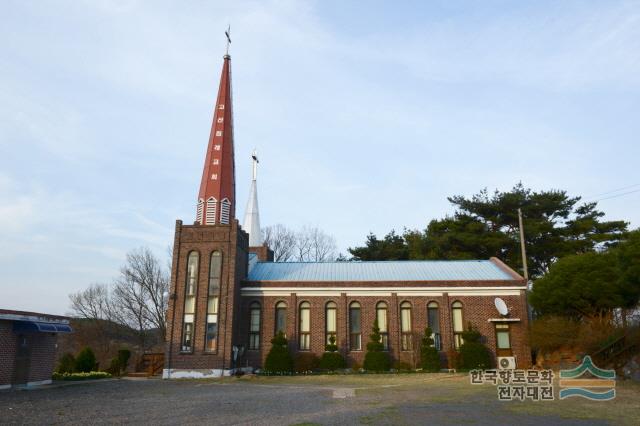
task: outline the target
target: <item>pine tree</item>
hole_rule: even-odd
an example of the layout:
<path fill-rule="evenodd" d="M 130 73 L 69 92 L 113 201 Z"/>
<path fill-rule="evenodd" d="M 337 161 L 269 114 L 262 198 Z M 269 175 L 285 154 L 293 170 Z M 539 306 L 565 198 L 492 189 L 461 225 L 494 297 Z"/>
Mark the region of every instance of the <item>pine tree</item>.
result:
<path fill-rule="evenodd" d="M 438 351 L 434 346 L 434 341 L 432 337 L 432 331 L 430 327 L 427 327 L 421 341 L 421 365 L 423 370 L 431 372 L 436 372 L 440 370 L 440 357 Z"/>
<path fill-rule="evenodd" d="M 367 344 L 367 352 L 365 356 L 364 365 L 365 370 L 378 372 L 390 370 L 390 360 L 387 352 L 384 351 L 384 346 L 381 340 L 380 330 L 376 320 L 373 325 L 372 332 L 370 335 L 370 340 Z"/>

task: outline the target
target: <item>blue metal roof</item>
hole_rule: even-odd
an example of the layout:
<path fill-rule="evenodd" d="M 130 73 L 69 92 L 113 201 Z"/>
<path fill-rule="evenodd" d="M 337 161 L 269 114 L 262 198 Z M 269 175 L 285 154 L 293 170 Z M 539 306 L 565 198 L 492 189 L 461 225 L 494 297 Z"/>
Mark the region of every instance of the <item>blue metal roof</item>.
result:
<path fill-rule="evenodd" d="M 489 260 L 461 260 L 459 261 L 377 261 L 355 262 L 258 262 L 250 269 L 248 281 L 288 281 L 292 282 L 311 281 L 427 281 L 464 281 L 513 280 L 514 278 L 495 263 Z"/>

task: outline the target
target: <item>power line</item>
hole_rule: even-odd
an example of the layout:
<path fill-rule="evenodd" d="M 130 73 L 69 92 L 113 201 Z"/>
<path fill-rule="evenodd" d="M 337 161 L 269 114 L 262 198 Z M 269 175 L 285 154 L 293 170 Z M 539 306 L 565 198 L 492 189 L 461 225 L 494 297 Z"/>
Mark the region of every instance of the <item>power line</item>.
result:
<path fill-rule="evenodd" d="M 640 192 L 640 189 L 636 189 L 638 190 L 629 191 L 624 193 L 614 195 L 596 200 L 590 201 L 593 202 L 598 202 L 600 201 L 618 197 L 631 194 L 634 193 Z"/>
<path fill-rule="evenodd" d="M 583 198 L 583 200 L 587 200 L 598 197 L 604 195 L 615 193 L 623 190 L 633 188 L 639 186 L 640 186 L 640 183 L 639 183 L 631 185 L 612 190 L 597 194 L 596 194 L 589 196 Z M 637 191 L 632 191 L 628 193 L 636 192 Z"/>

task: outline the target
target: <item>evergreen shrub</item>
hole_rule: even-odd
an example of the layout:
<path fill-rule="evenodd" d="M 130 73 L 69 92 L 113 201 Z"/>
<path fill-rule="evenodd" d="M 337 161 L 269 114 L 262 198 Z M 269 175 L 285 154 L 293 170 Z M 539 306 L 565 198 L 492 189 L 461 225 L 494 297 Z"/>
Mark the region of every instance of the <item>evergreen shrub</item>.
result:
<path fill-rule="evenodd" d="M 75 372 L 90 372 L 96 370 L 96 358 L 94 353 L 90 347 L 86 347 L 80 351 L 75 360 L 75 364 L 74 369 Z"/>
<path fill-rule="evenodd" d="M 338 351 L 338 347 L 335 343 L 335 336 L 331 335 L 329 340 L 329 344 L 325 345 L 325 351 L 321 357 L 319 363 L 319 368 L 321 369 L 333 371 L 340 369 L 346 368 L 346 362 L 344 358 Z"/>
<path fill-rule="evenodd" d="M 440 356 L 438 350 L 434 346 L 434 341 L 432 337 L 432 331 L 430 327 L 427 327 L 421 341 L 421 351 L 420 355 L 421 361 L 421 366 L 424 371 L 431 372 L 436 372 L 440 371 L 441 365 L 440 360 Z"/>
<path fill-rule="evenodd" d="M 120 365 L 121 371 L 126 371 L 127 369 L 129 360 L 131 355 L 131 351 L 128 349 L 120 349 L 117 356 Z"/>
<path fill-rule="evenodd" d="M 469 322 L 467 330 L 462 333 L 463 344 L 460 346 L 459 355 L 460 353 L 459 367 L 465 369 L 488 369 L 491 365 L 491 356 L 489 350 L 485 345 L 481 343 L 481 335 L 478 330 L 473 328 Z"/>
<path fill-rule="evenodd" d="M 370 334 L 370 340 L 367 344 L 367 350 L 364 361 L 364 369 L 367 371 L 380 372 L 385 371 L 389 371 L 391 365 L 388 353 L 384 351 L 384 346 L 382 342 L 379 328 L 376 320 L 374 323 L 372 330 L 372 334 Z"/>
<path fill-rule="evenodd" d="M 287 339 L 281 331 L 271 340 L 272 346 L 266 358 L 264 368 L 265 371 L 270 374 L 285 374 L 290 373 L 293 369 L 293 360 L 289 351 Z"/>
<path fill-rule="evenodd" d="M 56 371 L 58 373 L 72 373 L 75 367 L 75 359 L 72 353 L 66 353 L 59 359 Z"/>

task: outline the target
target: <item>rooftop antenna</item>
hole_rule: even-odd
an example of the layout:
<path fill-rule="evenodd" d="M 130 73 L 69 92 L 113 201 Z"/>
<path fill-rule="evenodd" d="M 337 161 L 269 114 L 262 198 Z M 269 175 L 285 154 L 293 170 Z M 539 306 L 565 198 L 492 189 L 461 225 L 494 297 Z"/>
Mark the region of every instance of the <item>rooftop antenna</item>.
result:
<path fill-rule="evenodd" d="M 225 32 L 225 33 L 227 40 L 226 48 L 226 52 L 225 56 L 229 57 L 229 47 L 231 43 L 230 34 L 230 25 L 228 25 L 228 29 Z"/>
<path fill-rule="evenodd" d="M 255 181 L 257 178 L 257 167 L 259 162 L 256 149 L 254 149 L 251 156 L 253 161 L 252 167 L 253 175 L 253 180 Z"/>

